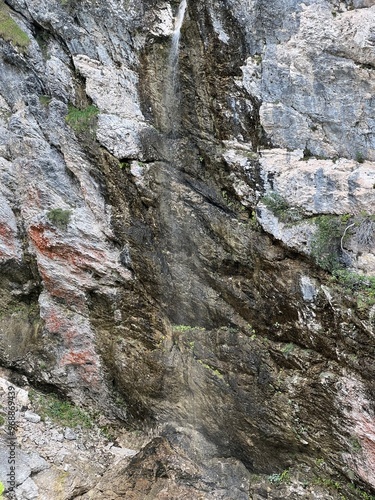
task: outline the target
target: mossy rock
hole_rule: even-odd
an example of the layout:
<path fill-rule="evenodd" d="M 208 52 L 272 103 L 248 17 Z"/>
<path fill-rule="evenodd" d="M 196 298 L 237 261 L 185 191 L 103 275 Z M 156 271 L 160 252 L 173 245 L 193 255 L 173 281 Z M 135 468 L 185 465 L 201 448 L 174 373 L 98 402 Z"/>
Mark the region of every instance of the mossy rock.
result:
<path fill-rule="evenodd" d="M 30 43 L 30 40 L 28 36 L 18 25 L 10 15 L 10 10 L 6 4 L 2 1 L 0 1 L 0 37 L 4 40 L 10 42 L 14 45 L 18 47 L 22 51 L 26 51 L 26 50 Z"/>

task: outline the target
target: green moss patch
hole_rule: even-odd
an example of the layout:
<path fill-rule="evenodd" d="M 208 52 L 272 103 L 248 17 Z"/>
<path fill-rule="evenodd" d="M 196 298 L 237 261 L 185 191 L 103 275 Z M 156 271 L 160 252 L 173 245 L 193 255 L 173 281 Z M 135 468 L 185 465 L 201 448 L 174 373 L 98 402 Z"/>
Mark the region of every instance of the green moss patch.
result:
<path fill-rule="evenodd" d="M 83 428 L 92 428 L 92 420 L 88 414 L 68 401 L 64 401 L 52 394 L 46 395 L 37 393 L 34 391 L 30 391 L 30 399 L 37 412 L 43 419 L 48 418 L 60 425 L 73 428 L 80 426 Z"/>
<path fill-rule="evenodd" d="M 30 40 L 27 34 L 21 29 L 10 15 L 10 11 L 4 2 L 0 0 L 0 37 L 5 40 L 10 42 L 15 45 L 24 52 L 30 43 Z"/>
<path fill-rule="evenodd" d="M 66 117 L 66 121 L 69 125 L 76 133 L 80 134 L 85 133 L 94 134 L 96 129 L 97 120 L 97 116 L 99 113 L 99 109 L 94 105 L 89 105 L 83 109 L 79 109 L 72 105 L 69 105 L 68 113 Z"/>

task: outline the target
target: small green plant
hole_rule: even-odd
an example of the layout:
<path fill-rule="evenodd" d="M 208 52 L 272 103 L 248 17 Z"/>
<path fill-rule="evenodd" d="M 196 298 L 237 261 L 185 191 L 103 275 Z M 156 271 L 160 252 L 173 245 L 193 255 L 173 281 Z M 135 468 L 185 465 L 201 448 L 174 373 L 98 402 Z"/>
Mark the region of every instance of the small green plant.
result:
<path fill-rule="evenodd" d="M 205 328 L 201 327 L 197 327 L 186 325 L 173 325 L 173 329 L 174 331 L 184 333 L 189 332 L 194 330 L 203 331 L 201 332 L 205 331 Z"/>
<path fill-rule="evenodd" d="M 101 434 L 109 441 L 113 442 L 115 439 L 115 435 L 113 429 L 109 426 L 104 426 L 100 428 L 100 430 Z"/>
<path fill-rule="evenodd" d="M 90 135 L 94 135 L 96 128 L 97 120 L 97 116 L 99 113 L 99 109 L 94 105 L 89 105 L 83 109 L 79 109 L 72 105 L 69 105 L 68 109 L 68 113 L 66 117 L 66 121 L 69 125 L 76 133 L 80 134 L 85 133 Z"/>
<path fill-rule="evenodd" d="M 282 196 L 275 192 L 271 192 L 262 198 L 262 202 L 276 215 L 283 212 L 287 211 L 289 209 L 289 205 L 285 199 Z"/>
<path fill-rule="evenodd" d="M 84 428 L 92 428 L 92 422 L 90 416 L 85 412 L 71 403 L 60 399 L 56 395 L 50 394 L 48 395 L 38 394 L 34 391 L 30 391 L 30 399 L 38 412 L 44 419 L 48 417 L 55 422 L 63 426 L 75 427 L 80 426 Z"/>
<path fill-rule="evenodd" d="M 317 458 L 315 461 L 315 462 L 317 466 L 317 467 L 321 468 L 325 466 L 326 464 L 325 460 L 322 458 Z"/>
<path fill-rule="evenodd" d="M 319 478 L 321 477 L 314 479 L 313 483 L 317 485 L 323 486 L 330 489 L 335 489 L 333 490 L 339 491 L 341 490 L 343 486 L 340 482 L 332 480 L 331 478 Z"/>
<path fill-rule="evenodd" d="M 284 483 L 289 481 L 290 479 L 290 474 L 289 469 L 287 469 L 282 472 L 278 474 L 273 474 L 268 477 L 269 481 L 273 483 Z"/>
<path fill-rule="evenodd" d="M 58 227 L 62 229 L 66 229 L 69 223 L 71 215 L 71 210 L 64 210 L 60 208 L 50 210 L 47 214 L 47 217 L 51 223 Z"/>
<path fill-rule="evenodd" d="M 208 370 L 213 374 L 220 379 L 223 379 L 223 375 L 220 371 L 205 363 L 201 360 L 199 359 L 198 361 L 204 368 Z"/>
<path fill-rule="evenodd" d="M 261 200 L 263 204 L 267 206 L 276 217 L 281 221 L 285 223 L 290 223 L 297 222 L 303 218 L 303 215 L 300 209 L 296 207 L 291 207 L 288 203 L 282 196 L 275 192 L 271 192 L 264 196 Z"/>
<path fill-rule="evenodd" d="M 317 216 L 313 221 L 317 225 L 317 229 L 312 239 L 311 246 L 311 254 L 319 266 L 328 271 L 332 272 L 343 267 L 341 260 L 342 256 L 342 240 L 347 223 L 340 218 L 342 217 L 327 215 Z"/>
<path fill-rule="evenodd" d="M 359 440 L 356 436 L 352 436 L 350 439 L 350 445 L 353 452 L 359 452 L 363 449 L 362 448 L 361 444 Z"/>
<path fill-rule="evenodd" d="M 375 294 L 375 277 L 358 274 L 344 269 L 342 269 L 335 272 L 334 276 L 344 287 L 352 292 L 366 291 L 370 294 Z"/>
<path fill-rule="evenodd" d="M 294 350 L 296 346 L 292 343 L 288 343 L 283 347 L 282 352 L 287 356 Z"/>
<path fill-rule="evenodd" d="M 303 151 L 303 160 L 307 160 L 313 157 L 314 157 L 314 155 L 311 150 L 307 147 L 305 147 Z"/>
<path fill-rule="evenodd" d="M 39 98 L 40 103 L 45 107 L 48 107 L 52 99 L 50 96 L 46 95 L 40 95 Z"/>
<path fill-rule="evenodd" d="M 5 419 L 3 415 L 0 415 L 0 426 L 3 426 L 5 422 Z"/>
<path fill-rule="evenodd" d="M 3 498 L 3 494 L 5 490 L 5 488 L 4 484 L 0 481 L 0 498 Z"/>
<path fill-rule="evenodd" d="M 184 325 L 174 325 L 173 328 L 174 331 L 181 332 L 183 333 L 186 332 L 193 330 L 193 328 L 192 326 Z"/>
<path fill-rule="evenodd" d="M 357 498 L 364 500 L 375 500 L 375 496 L 368 493 L 357 486 L 351 483 L 349 486 L 352 491 L 357 495 Z"/>
<path fill-rule="evenodd" d="M 230 196 L 226 190 L 222 190 L 221 194 L 228 208 L 233 208 L 234 206 L 234 204 L 232 200 L 231 202 Z"/>
<path fill-rule="evenodd" d="M 130 169 L 130 163 L 126 161 L 119 161 L 119 168 L 122 169 Z"/>
<path fill-rule="evenodd" d="M 4 1 L 0 0 L 0 37 L 6 41 L 10 42 L 24 52 L 30 44 L 30 40 L 28 36 L 18 25 L 10 15 L 10 10 Z"/>
<path fill-rule="evenodd" d="M 362 152 L 357 152 L 356 155 L 356 160 L 357 162 L 362 164 L 365 161 L 364 156 Z"/>
<path fill-rule="evenodd" d="M 344 269 L 339 269 L 333 273 L 333 279 L 342 287 L 356 297 L 358 307 L 361 309 L 365 309 L 375 304 L 375 277 L 358 274 Z"/>

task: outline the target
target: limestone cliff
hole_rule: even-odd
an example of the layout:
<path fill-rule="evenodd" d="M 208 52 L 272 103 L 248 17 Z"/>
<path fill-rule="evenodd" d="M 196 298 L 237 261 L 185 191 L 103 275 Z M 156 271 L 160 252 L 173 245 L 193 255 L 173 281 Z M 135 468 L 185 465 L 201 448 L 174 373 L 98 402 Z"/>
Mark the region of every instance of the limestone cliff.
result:
<path fill-rule="evenodd" d="M 86 473 L 78 475 L 71 449 L 68 462 L 55 462 L 49 450 L 35 449 L 44 467 L 27 465 L 29 473 L 18 479 L 17 498 L 144 498 L 177 499 L 370 498 L 375 493 L 374 342 L 375 308 L 375 148 L 374 125 L 375 11 L 372 0 L 186 0 L 107 0 L 8 0 L 0 2 L 0 355 L 4 392 L 8 383 L 56 394 L 90 413 L 98 430 L 112 426 L 120 449 L 128 447 L 120 433 L 140 428 L 149 438 L 138 445 L 136 456 L 111 461 L 104 452 L 90 471 L 89 458 L 75 449 Z M 37 400 L 21 399 L 19 419 L 23 422 L 26 410 L 38 411 Z M 48 470 L 53 478 L 64 476 L 69 487 L 49 487 Z M 34 422 L 51 435 L 62 435 L 48 423 Z M 23 453 L 33 450 L 28 440 Z"/>

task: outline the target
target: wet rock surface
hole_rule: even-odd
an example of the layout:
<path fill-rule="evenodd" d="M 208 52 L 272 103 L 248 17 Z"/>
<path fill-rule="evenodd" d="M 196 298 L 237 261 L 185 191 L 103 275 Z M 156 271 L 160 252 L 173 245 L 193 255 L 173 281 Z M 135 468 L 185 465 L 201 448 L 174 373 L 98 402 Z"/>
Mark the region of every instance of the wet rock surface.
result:
<path fill-rule="evenodd" d="M 17 498 L 187 498 L 191 499 L 364 498 L 374 492 L 374 281 L 374 149 L 373 120 L 374 8 L 365 1 L 226 2 L 189 0 L 180 32 L 177 81 L 168 82 L 171 40 L 179 2 L 118 2 L 9 0 L 10 15 L 27 38 L 0 37 L 0 363 L 11 370 L 3 376 L 17 386 L 17 376 L 47 392 L 54 392 L 120 427 L 140 426 L 145 432 L 134 453 L 125 438 L 110 447 L 98 433 L 45 421 L 23 392 L 17 437 L 20 450 Z M 9 385 L 2 383 L 3 398 Z"/>

